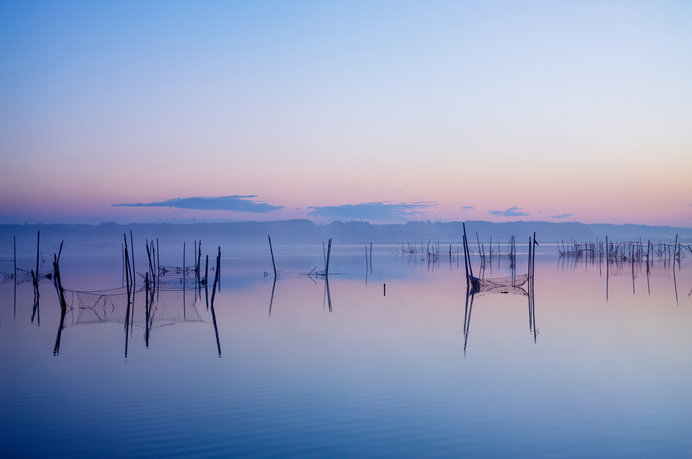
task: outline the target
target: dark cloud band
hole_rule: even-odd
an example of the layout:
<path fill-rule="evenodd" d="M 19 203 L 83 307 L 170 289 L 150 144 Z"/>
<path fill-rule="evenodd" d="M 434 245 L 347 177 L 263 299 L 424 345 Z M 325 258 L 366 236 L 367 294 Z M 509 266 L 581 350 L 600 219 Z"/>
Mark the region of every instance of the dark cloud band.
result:
<path fill-rule="evenodd" d="M 200 197 L 178 198 L 158 202 L 138 203 L 129 203 L 113 204 L 113 206 L 122 207 L 168 207 L 185 209 L 206 210 L 224 210 L 240 212 L 261 213 L 266 213 L 281 209 L 282 207 L 260 202 L 256 202 L 251 198 L 256 198 L 256 195 L 229 195 L 231 196 L 209 197 Z"/>

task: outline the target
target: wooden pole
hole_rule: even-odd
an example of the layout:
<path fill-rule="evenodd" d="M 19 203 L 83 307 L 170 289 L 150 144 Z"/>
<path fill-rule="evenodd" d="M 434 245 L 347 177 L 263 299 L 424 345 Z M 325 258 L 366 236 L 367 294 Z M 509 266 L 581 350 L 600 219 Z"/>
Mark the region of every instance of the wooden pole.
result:
<path fill-rule="evenodd" d="M 332 242 L 332 241 L 331 237 L 328 241 L 327 255 L 326 257 L 325 276 L 328 276 L 329 270 L 330 257 Z"/>
<path fill-rule="evenodd" d="M 471 261 L 470 251 L 468 245 L 468 240 L 466 231 L 465 227 L 465 223 L 462 223 L 463 229 L 463 242 L 465 258 L 467 270 L 467 280 L 469 275 L 473 279 L 473 273 Z"/>
<path fill-rule="evenodd" d="M 39 275 L 39 263 L 40 255 L 39 257 L 40 239 L 40 230 L 38 230 L 37 233 L 37 242 L 36 261 L 35 280 L 36 286 L 37 291 L 38 289 Z"/>
<path fill-rule="evenodd" d="M 210 256 L 206 255 L 205 269 L 205 273 L 204 282 L 206 286 L 208 283 L 208 267 L 209 257 Z"/>
<path fill-rule="evenodd" d="M 536 234 L 534 231 L 533 236 L 532 254 L 531 271 L 532 280 L 535 272 L 535 246 L 539 244 L 536 241 Z"/>
<path fill-rule="evenodd" d="M 148 240 L 146 242 L 146 250 L 148 262 L 149 270 L 148 268 L 148 273 L 151 277 L 152 278 L 152 282 L 156 282 L 155 281 L 153 276 L 154 270 L 152 259 L 152 255 L 150 247 Z"/>
<path fill-rule="evenodd" d="M 528 259 L 527 274 L 530 279 L 531 269 L 531 259 L 532 243 L 532 239 L 533 238 L 529 237 L 528 252 Z"/>
<path fill-rule="evenodd" d="M 134 253 L 134 249 L 133 234 L 131 229 L 130 231 L 130 237 L 132 249 L 131 258 L 132 256 L 132 279 L 131 277 L 133 287 L 136 286 L 135 262 Z"/>
<path fill-rule="evenodd" d="M 371 241 L 370 246 L 370 251 L 369 260 L 370 268 L 370 272 L 372 272 L 372 247 L 373 245 Z"/>
<path fill-rule="evenodd" d="M 217 259 L 215 276 L 212 293 L 211 304 L 212 309 L 214 305 L 215 294 L 217 286 L 219 282 L 220 263 L 221 251 L 220 247 L 219 245 Z"/>
<path fill-rule="evenodd" d="M 467 257 L 465 241 L 466 236 L 464 233 L 462 236 L 462 244 L 464 252 L 465 272 L 466 281 L 467 287 L 467 291 L 469 287 L 469 275 Z"/>
<path fill-rule="evenodd" d="M 277 271 L 276 267 L 275 262 L 273 251 L 272 244 L 271 240 L 270 235 L 267 235 L 270 248 L 270 252 L 272 261 L 274 276 L 276 279 L 277 275 Z"/>

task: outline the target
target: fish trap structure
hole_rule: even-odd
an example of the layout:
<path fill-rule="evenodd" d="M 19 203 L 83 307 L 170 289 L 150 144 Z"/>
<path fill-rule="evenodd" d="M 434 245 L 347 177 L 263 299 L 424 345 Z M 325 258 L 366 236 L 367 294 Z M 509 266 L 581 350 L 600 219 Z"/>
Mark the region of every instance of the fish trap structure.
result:
<path fill-rule="evenodd" d="M 142 288 L 133 294 L 122 288 L 93 291 L 64 290 L 70 298 L 69 303 L 76 314 L 76 319 L 74 325 L 88 325 L 108 323 L 125 324 L 128 320 L 130 327 L 153 328 L 169 326 L 185 322 L 204 322 L 197 308 L 196 302 L 188 302 L 183 299 L 184 291 L 179 289 L 160 289 L 158 298 L 154 299 L 150 292 Z M 138 296 L 139 300 L 134 302 Z"/>
<path fill-rule="evenodd" d="M 512 276 L 486 278 L 481 274 L 475 277 L 469 248 L 465 224 L 462 224 L 463 228 L 463 238 L 462 243 L 463 247 L 467 287 L 468 291 L 473 294 L 480 293 L 512 293 L 526 295 L 530 295 L 533 289 L 535 257 L 535 250 L 534 246 L 539 244 L 536 241 L 534 232 L 533 237 L 529 237 L 529 247 L 527 270 L 526 274 L 515 274 L 515 264 L 512 265 Z M 483 269 L 480 273 L 484 273 Z"/>
<path fill-rule="evenodd" d="M 474 275 L 472 262 L 469 249 L 465 225 L 463 223 L 463 245 L 467 286 L 463 328 L 464 346 L 464 357 L 466 357 L 469 341 L 472 312 L 476 295 L 493 294 L 512 294 L 521 295 L 527 297 L 529 331 L 535 344 L 537 342 L 538 328 L 536 322 L 534 286 L 535 246 L 537 244 L 534 232 L 533 237 L 529 237 L 527 270 L 526 274 L 516 274 L 516 247 L 513 235 L 510 241 L 510 251 L 512 276 L 486 278 L 482 275 L 486 272 L 482 268 L 478 277 Z M 484 255 L 481 250 L 481 268 L 484 267 Z"/>

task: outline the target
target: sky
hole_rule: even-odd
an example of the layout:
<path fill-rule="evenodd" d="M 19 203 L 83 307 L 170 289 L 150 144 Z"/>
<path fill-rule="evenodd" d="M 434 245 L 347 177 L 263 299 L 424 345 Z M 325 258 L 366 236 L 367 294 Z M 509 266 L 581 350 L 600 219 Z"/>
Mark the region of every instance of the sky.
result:
<path fill-rule="evenodd" d="M 414 220 L 567 221 L 692 226 L 692 1 L 518 1 L 208 2 L 146 1 L 93 2 L 3 1 L 0 10 L 0 222 L 177 222 L 306 218 L 319 222 L 356 219 L 382 223 Z"/>

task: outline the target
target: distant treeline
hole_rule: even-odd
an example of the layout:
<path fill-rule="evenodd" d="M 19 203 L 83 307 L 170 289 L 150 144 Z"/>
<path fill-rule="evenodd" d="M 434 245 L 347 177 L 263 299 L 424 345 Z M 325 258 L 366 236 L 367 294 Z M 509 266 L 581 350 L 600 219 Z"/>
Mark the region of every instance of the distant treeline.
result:
<path fill-rule="evenodd" d="M 334 222 L 327 224 L 317 224 L 307 220 L 285 220 L 281 221 L 178 224 L 168 223 L 139 223 L 123 225 L 110 222 L 97 225 L 75 224 L 48 224 L 0 225 L 0 252 L 5 253 L 12 243 L 12 237 L 16 234 L 18 247 L 35 247 L 35 233 L 40 228 L 42 241 L 48 246 L 59 244 L 64 239 L 70 246 L 95 247 L 119 246 L 122 240 L 122 234 L 132 229 L 138 239 L 158 237 L 171 243 L 197 240 L 212 241 L 216 244 L 248 243 L 265 244 L 269 233 L 276 244 L 316 243 L 333 238 L 336 244 L 363 243 L 400 243 L 404 241 L 438 241 L 442 243 L 457 242 L 461 240 L 461 222 L 410 222 L 402 224 L 372 224 L 360 221 Z M 571 222 L 558 223 L 544 222 L 523 222 L 496 223 L 483 221 L 467 221 L 466 226 L 473 241 L 477 231 L 481 241 L 485 243 L 492 235 L 493 241 L 504 243 L 514 234 L 517 238 L 517 243 L 522 243 L 524 238 L 536 231 L 538 242 L 554 243 L 558 240 L 576 240 L 580 241 L 601 239 L 608 235 L 611 240 L 673 240 L 676 234 L 684 241 L 692 241 L 692 228 L 634 225 L 586 224 Z"/>

